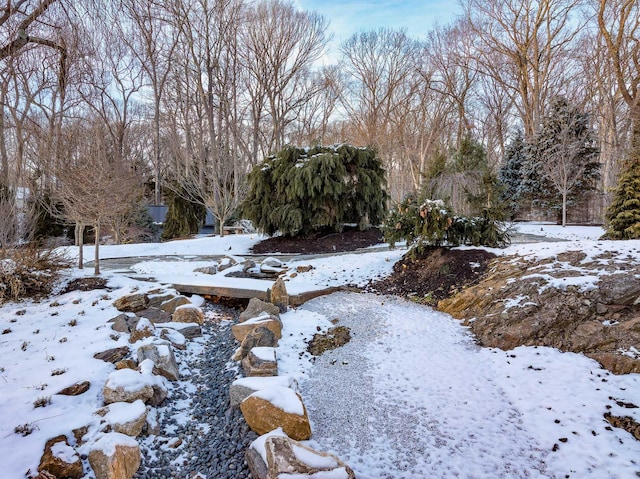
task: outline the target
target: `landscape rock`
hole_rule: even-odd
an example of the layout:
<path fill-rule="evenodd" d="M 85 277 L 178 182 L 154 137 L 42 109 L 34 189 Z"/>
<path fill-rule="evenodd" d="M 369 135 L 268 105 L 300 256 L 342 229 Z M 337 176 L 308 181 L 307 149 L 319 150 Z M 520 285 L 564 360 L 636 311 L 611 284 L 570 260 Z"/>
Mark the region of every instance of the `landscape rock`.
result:
<path fill-rule="evenodd" d="M 91 449 L 88 455 L 89 462 L 94 472 L 97 479 L 131 479 L 140 466 L 141 462 L 140 447 L 136 440 L 126 435 L 119 433 L 114 432 L 105 434 L 91 446 Z"/>
<path fill-rule="evenodd" d="M 150 344 L 146 344 L 138 348 L 137 355 L 138 363 L 142 363 L 146 359 L 152 360 L 158 373 L 171 381 L 176 381 L 179 377 L 179 371 L 176 360 L 170 345 L 166 344 L 161 344 L 154 343 Z"/>
<path fill-rule="evenodd" d="M 98 410 L 96 414 L 102 417 L 102 421 L 108 428 L 107 432 L 113 431 L 133 437 L 140 435 L 146 423 L 148 408 L 141 400 L 137 400 L 132 403 L 120 402 L 110 404 Z"/>
<path fill-rule="evenodd" d="M 187 297 L 180 295 L 181 296 L 174 297 L 164 302 L 160 305 L 160 309 L 170 314 L 174 313 L 177 307 L 184 305 L 188 305 L 192 303 L 190 301 Z"/>
<path fill-rule="evenodd" d="M 337 457 L 327 453 L 316 451 L 288 437 L 270 436 L 265 442 L 266 459 L 269 478 L 285 479 L 290 476 L 298 478 L 327 477 L 346 479 L 356 479 L 353 470 Z"/>
<path fill-rule="evenodd" d="M 154 397 L 154 389 L 150 381 L 140 372 L 129 369 L 121 369 L 110 373 L 104 386 L 103 391 L 104 401 L 106 405 L 117 402 L 133 402 L 140 399 L 144 402 L 148 402 Z"/>
<path fill-rule="evenodd" d="M 241 323 L 235 324 L 232 327 L 232 333 L 237 341 L 241 343 L 243 342 L 246 336 L 259 327 L 264 327 L 270 330 L 279 340 L 282 336 L 282 324 L 279 318 L 272 316 L 267 313 L 263 313 L 262 315 L 245 321 Z"/>
<path fill-rule="evenodd" d="M 122 297 L 113 302 L 113 306 L 117 309 L 122 312 L 136 312 L 144 309 L 148 307 L 149 300 L 147 296 L 143 294 L 136 293 Z"/>
<path fill-rule="evenodd" d="M 124 313 L 122 313 L 111 320 L 107 321 L 112 324 L 111 328 L 115 331 L 125 333 L 129 333 L 134 330 L 139 318 L 130 316 Z"/>
<path fill-rule="evenodd" d="M 217 267 L 219 272 L 223 271 L 229 268 L 238 264 L 236 260 L 234 258 L 230 257 L 227 256 L 219 260 Z"/>
<path fill-rule="evenodd" d="M 246 377 L 235 380 L 230 386 L 229 391 L 230 405 L 234 407 L 239 406 L 242 401 L 255 392 L 264 389 L 275 387 L 287 387 L 295 389 L 297 386 L 295 380 L 288 376 L 273 376 L 271 377 Z"/>
<path fill-rule="evenodd" d="M 199 325 L 190 325 L 181 328 L 178 330 L 180 334 L 182 334 L 186 339 L 191 340 L 202 336 L 202 331 Z"/>
<path fill-rule="evenodd" d="M 248 354 L 241 362 L 245 376 L 250 377 L 260 377 L 277 376 L 278 371 L 275 348 L 271 347 L 253 347 Z"/>
<path fill-rule="evenodd" d="M 311 429 L 307 412 L 299 394 L 289 388 L 283 387 L 272 387 L 254 392 L 240 404 L 240 408 L 247 423 L 254 432 L 261 435 L 280 427 L 290 437 L 297 440 L 308 440 L 311 436 Z"/>
<path fill-rule="evenodd" d="M 84 381 L 82 382 L 76 383 L 63 389 L 56 394 L 60 395 L 71 396 L 76 396 L 80 395 L 89 390 L 90 386 L 90 381 Z"/>
<path fill-rule="evenodd" d="M 280 276 L 274 283 L 271 289 L 269 298 L 271 303 L 278 307 L 280 312 L 283 313 L 287 311 L 289 306 L 289 296 L 283 279 Z"/>
<path fill-rule="evenodd" d="M 268 475 L 267 461 L 265 444 L 268 438 L 273 437 L 287 437 L 280 427 L 255 439 L 245 451 L 245 460 L 250 470 L 253 479 L 270 479 Z"/>
<path fill-rule="evenodd" d="M 154 307 L 152 307 L 139 311 L 135 313 L 137 317 L 145 318 L 152 322 L 153 324 L 164 323 L 171 321 L 171 314 L 158 308 Z"/>
<path fill-rule="evenodd" d="M 616 374 L 640 372 L 640 356 L 631 354 L 640 342 L 640 306 L 636 302 L 640 296 L 640 285 L 636 278 L 640 276 L 640 265 L 612 263 L 607 257 L 594 258 L 587 264 L 585 253 L 578 251 L 570 251 L 542 261 L 531 260 L 520 257 L 505 257 L 494 259 L 490 264 L 489 273 L 477 284 L 465 289 L 456 295 L 438 303 L 438 309 L 465 321 L 482 345 L 508 350 L 521 345 L 532 346 L 537 345 L 554 347 L 560 350 L 584 354 L 598 361 L 605 368 Z M 613 274 L 599 274 L 592 287 L 582 288 L 572 284 L 573 277 L 595 276 L 603 270 Z"/>
<path fill-rule="evenodd" d="M 205 274 L 214 275 L 218 272 L 218 268 L 217 264 L 213 265 L 201 267 L 194 269 L 194 272 L 202 273 Z"/>
<path fill-rule="evenodd" d="M 128 355 L 130 350 L 127 346 L 122 346 L 124 347 L 114 348 L 94 354 L 94 358 L 97 359 L 114 364 L 121 360 Z"/>
<path fill-rule="evenodd" d="M 80 457 L 77 453 L 69 444 L 65 435 L 61 435 L 50 439 L 46 442 L 43 455 L 38 468 L 38 472 L 46 472 L 57 478 L 63 478 L 78 479 L 84 476 L 83 466 Z"/>
<path fill-rule="evenodd" d="M 314 356 L 318 356 L 328 350 L 333 350 L 346 344 L 351 340 L 350 329 L 344 326 L 337 326 L 330 329 L 325 334 L 315 334 L 311 341 L 309 342 L 307 350 Z"/>
<path fill-rule="evenodd" d="M 240 314 L 239 318 L 239 322 L 244 322 L 250 319 L 260 316 L 264 313 L 266 313 L 279 319 L 279 315 L 280 311 L 278 307 L 268 302 L 263 301 L 258 298 L 251 298 L 245 310 Z"/>
<path fill-rule="evenodd" d="M 160 422 L 158 416 L 157 409 L 148 407 L 148 410 L 146 418 L 146 422 L 145 426 L 147 435 L 159 435 L 161 430 L 160 426 Z"/>
<path fill-rule="evenodd" d="M 137 364 L 134 360 L 130 359 L 124 359 L 115 363 L 116 370 L 125 369 L 129 369 L 136 370 L 137 368 Z"/>
<path fill-rule="evenodd" d="M 191 305 L 192 304 L 186 305 L 186 304 L 177 307 L 172 315 L 172 322 L 189 323 L 195 323 L 201 326 L 204 322 L 204 315 L 201 308 Z"/>
<path fill-rule="evenodd" d="M 147 402 L 150 406 L 157 407 L 165 400 L 168 394 L 168 386 L 167 379 L 162 376 L 158 376 L 154 374 L 157 369 L 154 362 L 148 358 L 139 363 L 138 367 L 144 381 L 152 387 L 153 395 Z"/>
<path fill-rule="evenodd" d="M 160 291 L 156 292 L 150 292 L 147 294 L 148 300 L 148 308 L 157 308 L 159 309 L 162 304 L 176 297 L 176 294 L 165 292 Z"/>
<path fill-rule="evenodd" d="M 160 332 L 160 338 L 169 341 L 173 347 L 177 349 L 182 350 L 186 349 L 187 341 L 186 337 L 180 332 L 174 329 L 166 328 L 162 328 Z"/>
<path fill-rule="evenodd" d="M 305 273 L 310 271 L 314 268 L 313 267 L 312 265 L 301 265 L 296 267 L 296 271 L 299 273 Z"/>
<path fill-rule="evenodd" d="M 248 355 L 250 350 L 255 347 L 276 347 L 278 344 L 278 339 L 273 331 L 263 326 L 259 326 L 248 333 L 243 340 L 237 356 L 238 357 L 233 358 L 237 361 L 243 360 Z"/>
<path fill-rule="evenodd" d="M 134 343 L 142 339 L 148 338 L 154 335 L 155 328 L 153 324 L 149 320 L 145 318 L 141 318 L 136 325 L 135 329 L 131 332 L 129 340 L 130 343 Z"/>

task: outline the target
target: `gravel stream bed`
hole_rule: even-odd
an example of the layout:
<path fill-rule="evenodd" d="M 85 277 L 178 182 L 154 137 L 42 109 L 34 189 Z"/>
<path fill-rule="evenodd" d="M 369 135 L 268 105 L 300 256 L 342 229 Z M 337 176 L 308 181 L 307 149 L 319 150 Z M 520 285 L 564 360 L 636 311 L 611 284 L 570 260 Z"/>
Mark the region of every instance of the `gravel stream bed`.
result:
<path fill-rule="evenodd" d="M 228 393 L 231 382 L 238 377 L 238 368 L 229 361 L 237 345 L 231 333 L 231 322 L 239 313 L 235 310 L 207 303 L 203 307 L 206 320 L 202 328 L 203 337 L 196 340 L 199 344 L 196 348 L 191 347 L 185 352 L 175 351 L 182 377 L 158 411 L 161 433 L 157 436 L 149 436 L 141 440 L 142 464 L 134 478 L 139 479 L 199 478 L 204 479 L 224 478 L 243 479 L 252 477 L 244 460 L 245 449 L 257 436 L 246 424 L 239 409 L 230 407 Z"/>

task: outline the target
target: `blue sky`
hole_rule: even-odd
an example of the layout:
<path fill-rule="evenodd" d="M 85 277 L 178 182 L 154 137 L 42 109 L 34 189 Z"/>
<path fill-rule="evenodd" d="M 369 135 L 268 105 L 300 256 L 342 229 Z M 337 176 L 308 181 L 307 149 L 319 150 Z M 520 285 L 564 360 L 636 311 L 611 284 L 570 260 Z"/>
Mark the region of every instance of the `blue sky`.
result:
<path fill-rule="evenodd" d="M 461 14 L 461 8 L 456 0 L 411 0 L 407 1 L 393 0 L 374 0 L 370 1 L 354 0 L 297 0 L 296 2 L 302 9 L 316 11 L 326 17 L 330 23 L 329 30 L 335 35 L 331 47 L 332 51 L 355 32 L 387 27 L 396 29 L 405 28 L 411 36 L 421 37 L 437 23 L 446 24 L 453 20 L 457 14 Z"/>

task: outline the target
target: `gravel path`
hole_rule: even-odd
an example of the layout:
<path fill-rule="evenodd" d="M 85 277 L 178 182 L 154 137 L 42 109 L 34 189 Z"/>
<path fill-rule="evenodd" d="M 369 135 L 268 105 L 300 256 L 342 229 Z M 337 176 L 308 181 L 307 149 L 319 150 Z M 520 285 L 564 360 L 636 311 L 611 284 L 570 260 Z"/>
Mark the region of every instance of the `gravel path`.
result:
<path fill-rule="evenodd" d="M 138 479 L 201 478 L 240 479 L 251 478 L 244 459 L 245 448 L 257 437 L 247 426 L 239 409 L 230 407 L 228 392 L 230 384 L 238 375 L 236 366 L 229 361 L 237 345 L 231 334 L 231 321 L 238 312 L 215 305 L 207 304 L 204 307 L 206 320 L 203 329 L 203 338 L 198 339 L 196 345 L 185 352 L 176 351 L 182 379 L 158 411 L 161 427 L 160 436 L 150 436 L 142 440 L 143 463 L 134 477 Z"/>

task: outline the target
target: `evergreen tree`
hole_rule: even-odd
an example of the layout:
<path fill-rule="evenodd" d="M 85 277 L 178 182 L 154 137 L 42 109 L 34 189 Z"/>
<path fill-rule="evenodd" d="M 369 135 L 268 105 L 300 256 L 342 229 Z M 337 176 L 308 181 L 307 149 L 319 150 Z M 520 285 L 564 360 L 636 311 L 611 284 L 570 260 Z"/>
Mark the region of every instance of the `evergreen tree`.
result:
<path fill-rule="evenodd" d="M 206 208 L 201 204 L 185 200 L 186 194 L 182 195 L 175 192 L 168 193 L 169 207 L 163 226 L 161 238 L 164 240 L 187 236 L 193 234 L 197 234 L 202 223 L 206 215 Z"/>
<path fill-rule="evenodd" d="M 524 185 L 540 202 L 548 201 L 549 205 L 562 211 L 562 226 L 566 225 L 567 207 L 581 200 L 594 189 L 599 175 L 599 150 L 596 146 L 595 134 L 589 123 L 589 115 L 562 97 L 558 97 L 552 103 L 550 112 L 544 118 L 540 129 L 531 142 L 528 149 L 530 154 L 526 169 L 526 180 Z M 537 193 L 532 187 L 537 181 L 539 189 Z"/>
<path fill-rule="evenodd" d="M 613 239 L 619 239 L 623 240 L 632 239 L 640 239 L 640 163 L 639 158 L 634 161 L 629 161 L 619 179 L 614 195 L 613 200 L 609 207 L 606 217 L 606 237 Z"/>
<path fill-rule="evenodd" d="M 253 169 L 248 178 L 249 192 L 241 208 L 245 217 L 251 220 L 258 229 L 270 235 L 279 232 L 287 236 L 307 235 L 318 232 L 341 231 L 345 223 L 356 223 L 359 229 L 363 230 L 371 224 L 378 224 L 383 220 L 387 198 L 385 172 L 375 151 L 369 148 L 357 148 L 348 144 L 334 147 L 316 146 L 309 149 L 287 146 L 276 155 L 268 158 Z"/>
<path fill-rule="evenodd" d="M 521 209 L 522 195 L 523 169 L 526 159 L 526 146 L 522 131 L 519 131 L 507 147 L 505 152 L 503 165 L 498 172 L 498 181 L 502 187 L 501 198 L 504 203 L 510 217 L 514 219 Z"/>

